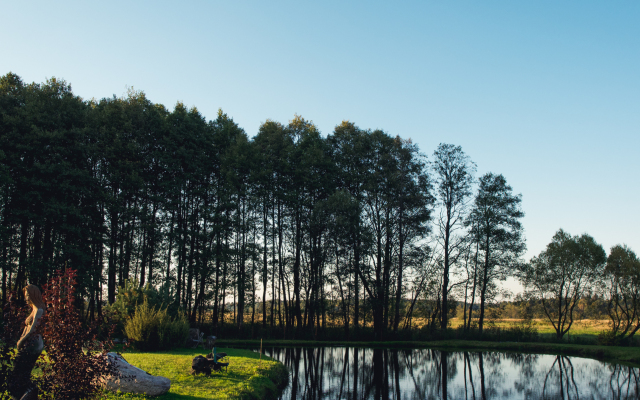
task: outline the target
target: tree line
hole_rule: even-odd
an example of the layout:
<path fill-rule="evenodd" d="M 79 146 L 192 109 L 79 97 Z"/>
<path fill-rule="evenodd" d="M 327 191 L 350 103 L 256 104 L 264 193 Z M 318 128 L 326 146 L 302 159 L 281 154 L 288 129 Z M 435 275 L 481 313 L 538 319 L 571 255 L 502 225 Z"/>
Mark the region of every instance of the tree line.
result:
<path fill-rule="evenodd" d="M 183 310 L 192 323 L 208 323 L 215 327 L 231 321 L 240 331 L 246 323 L 284 332 L 296 329 L 316 330 L 339 325 L 347 336 L 354 329 L 372 325 L 376 337 L 422 324 L 435 329 L 446 328 L 459 300 L 464 306 L 464 329 L 477 325 L 482 332 L 487 304 L 499 295 L 499 281 L 525 269 L 521 201 L 501 174 L 488 173 L 475 179 L 475 165 L 458 145 L 440 144 L 429 159 L 409 140 L 344 121 L 325 137 L 312 122 L 297 115 L 286 124 L 267 119 L 252 138 L 220 109 L 215 120 L 207 120 L 197 109 L 178 102 L 172 111 L 149 100 L 143 93 L 130 90 L 126 96 L 87 100 L 74 95 L 69 84 L 53 77 L 44 83 L 27 83 L 12 72 L 0 78 L 0 257 L 3 305 L 8 291 L 21 289 L 27 282 L 41 286 L 61 268 L 77 269 L 78 293 L 85 301 L 86 319 L 96 319 L 127 282 L 154 287 L 171 304 Z"/>

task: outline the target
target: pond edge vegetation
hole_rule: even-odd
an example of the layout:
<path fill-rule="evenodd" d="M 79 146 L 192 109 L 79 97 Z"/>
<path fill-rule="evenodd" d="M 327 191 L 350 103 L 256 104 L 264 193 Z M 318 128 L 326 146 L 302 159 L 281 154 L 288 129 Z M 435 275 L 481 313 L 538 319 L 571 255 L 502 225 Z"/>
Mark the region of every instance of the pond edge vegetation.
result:
<path fill-rule="evenodd" d="M 640 367 L 640 348 L 636 347 L 573 344 L 569 343 L 519 342 L 503 342 L 460 340 L 423 341 L 393 341 L 371 342 L 343 341 L 312 341 L 290 340 L 264 340 L 262 346 L 301 347 L 309 347 L 313 346 L 322 347 L 336 346 L 341 347 L 362 347 L 396 349 L 432 349 L 450 351 L 461 350 L 512 352 L 574 356 L 588 358 L 636 367 Z M 255 347 L 260 346 L 260 340 L 221 340 L 220 344 L 229 347 Z"/>

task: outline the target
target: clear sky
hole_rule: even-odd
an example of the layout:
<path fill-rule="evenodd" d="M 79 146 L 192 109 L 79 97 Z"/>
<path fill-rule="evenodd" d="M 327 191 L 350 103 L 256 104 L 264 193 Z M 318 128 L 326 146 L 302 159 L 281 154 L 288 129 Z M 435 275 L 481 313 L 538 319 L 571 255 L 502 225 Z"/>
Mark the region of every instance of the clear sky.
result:
<path fill-rule="evenodd" d="M 0 74 L 15 72 L 28 82 L 41 82 L 53 76 L 70 82 L 75 93 L 86 99 L 125 95 L 128 86 L 144 91 L 150 99 L 171 109 L 177 101 L 196 107 L 210 120 L 220 107 L 253 137 L 266 118 L 287 123 L 296 113 L 314 122 L 326 136 L 343 120 L 350 120 L 362 128 L 379 129 L 412 140 L 429 156 L 440 142 L 458 144 L 478 164 L 478 175 L 489 171 L 503 174 L 516 192 L 522 193 L 528 249 L 526 259 L 541 252 L 559 227 L 572 234 L 589 233 L 608 250 L 614 244 L 625 243 L 640 253 L 640 179 L 640 1 L 401 1 L 211 1 L 165 2 L 161 1 L 37 2 L 0 1 Z"/>

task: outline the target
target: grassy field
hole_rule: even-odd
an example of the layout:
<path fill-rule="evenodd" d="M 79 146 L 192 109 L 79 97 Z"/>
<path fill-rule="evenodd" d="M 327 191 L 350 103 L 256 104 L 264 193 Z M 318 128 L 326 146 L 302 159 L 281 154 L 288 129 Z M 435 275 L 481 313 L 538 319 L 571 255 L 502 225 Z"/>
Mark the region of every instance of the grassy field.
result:
<path fill-rule="evenodd" d="M 121 354 L 131 364 L 152 374 L 166 377 L 171 380 L 171 387 L 169 392 L 164 395 L 154 398 L 159 400 L 224 399 L 264 399 L 273 398 L 278 392 L 277 385 L 285 385 L 288 375 L 286 368 L 278 362 L 263 356 L 260 362 L 258 353 L 241 349 L 230 349 L 218 348 L 218 352 L 226 352 L 228 356 L 229 367 L 227 372 L 213 372 L 210 378 L 203 375 L 193 376 L 189 373 L 193 357 L 200 355 L 206 355 L 207 351 L 200 349 L 184 349 L 162 352 L 146 353 L 128 350 Z M 146 399 L 146 396 L 141 395 L 105 393 L 106 399 Z"/>
<path fill-rule="evenodd" d="M 609 324 L 609 320 L 595 320 L 586 319 L 582 320 L 575 320 L 569 332 L 572 335 L 597 335 L 608 328 Z M 496 320 L 485 320 L 485 326 L 490 326 L 492 325 L 503 328 L 507 328 L 522 324 L 522 319 L 498 319 Z M 540 334 L 555 334 L 552 324 L 546 319 L 533 319 L 533 325 Z M 462 323 L 462 319 L 458 318 L 453 318 L 451 321 L 451 328 L 458 328 Z"/>

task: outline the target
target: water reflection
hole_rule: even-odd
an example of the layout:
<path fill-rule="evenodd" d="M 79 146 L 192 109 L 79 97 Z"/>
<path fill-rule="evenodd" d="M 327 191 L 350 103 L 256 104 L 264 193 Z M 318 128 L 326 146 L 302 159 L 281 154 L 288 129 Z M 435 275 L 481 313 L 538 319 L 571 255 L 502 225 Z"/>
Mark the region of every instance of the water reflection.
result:
<path fill-rule="evenodd" d="M 284 400 L 302 399 L 307 400 L 335 399 L 362 400 L 467 399 L 472 400 L 499 399 L 586 399 L 640 399 L 640 369 L 585 359 L 561 356 L 480 352 L 451 352 L 427 349 L 395 350 L 360 348 L 324 347 L 319 348 L 265 348 L 266 354 L 284 363 L 290 371 L 290 383 L 280 398 Z"/>

